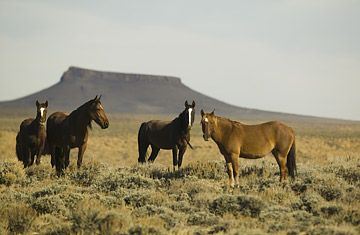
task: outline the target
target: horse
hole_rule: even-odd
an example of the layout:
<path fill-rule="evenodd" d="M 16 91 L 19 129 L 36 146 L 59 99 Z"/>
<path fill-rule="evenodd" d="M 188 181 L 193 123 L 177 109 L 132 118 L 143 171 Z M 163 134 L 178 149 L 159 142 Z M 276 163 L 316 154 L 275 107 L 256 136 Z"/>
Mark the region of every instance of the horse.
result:
<path fill-rule="evenodd" d="M 233 187 L 238 183 L 239 169 L 239 158 L 256 159 L 264 157 L 267 154 L 272 153 L 275 158 L 280 169 L 280 181 L 287 179 L 287 173 L 293 178 L 295 178 L 296 164 L 296 156 L 295 135 L 293 129 L 277 121 L 273 121 L 255 125 L 246 125 L 223 117 L 217 116 L 213 112 L 209 113 L 205 113 L 201 109 L 201 123 L 204 141 L 208 141 L 210 136 L 217 145 L 226 162 L 230 188 Z"/>
<path fill-rule="evenodd" d="M 68 115 L 62 112 L 56 112 L 50 115 L 47 121 L 47 143 L 51 156 L 51 163 L 52 167 L 56 166 L 56 171 L 58 176 L 63 175 L 65 170 L 69 164 L 70 149 L 74 148 L 78 148 L 78 152 L 77 167 L 80 168 L 82 163 L 83 156 L 87 146 L 88 134 L 88 128 L 92 128 L 91 122 L 94 121 L 103 129 L 109 128 L 109 122 L 100 100 L 102 98 L 97 96 L 95 98 L 90 100 L 79 107 Z"/>
<path fill-rule="evenodd" d="M 146 153 L 149 145 L 151 145 L 152 152 L 148 160 L 150 162 L 154 162 L 160 150 L 161 149 L 172 150 L 173 158 L 173 166 L 174 172 L 177 165 L 179 170 L 182 164 L 183 157 L 188 145 L 192 148 L 190 141 L 190 131 L 194 121 L 195 115 L 195 102 L 194 100 L 190 106 L 186 100 L 185 105 L 185 109 L 176 118 L 171 121 L 167 121 L 153 120 L 147 122 L 143 122 L 140 127 L 138 133 L 138 149 L 139 153 L 138 162 L 142 163 L 146 162 Z"/>
<path fill-rule="evenodd" d="M 36 154 L 36 164 L 39 165 L 41 160 L 41 156 L 44 152 L 46 137 L 46 133 L 45 126 L 48 103 L 48 100 L 44 103 L 40 103 L 37 99 L 36 102 L 37 111 L 36 118 L 29 118 L 22 121 L 20 125 L 20 129 L 16 137 L 16 153 L 18 160 L 23 162 L 24 168 L 33 165 L 35 156 Z"/>

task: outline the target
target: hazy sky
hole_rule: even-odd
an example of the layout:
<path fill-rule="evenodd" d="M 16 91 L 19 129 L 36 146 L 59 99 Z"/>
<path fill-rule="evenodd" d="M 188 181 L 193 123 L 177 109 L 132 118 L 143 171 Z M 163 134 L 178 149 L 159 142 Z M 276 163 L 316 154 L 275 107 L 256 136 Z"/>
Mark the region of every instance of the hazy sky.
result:
<path fill-rule="evenodd" d="M 333 0 L 215 1 L 206 0 L 188 1 L 147 1 L 30 1 L 0 0 L 0 100 L 14 99 L 45 88 L 58 82 L 62 74 L 71 65 L 99 70 L 179 76 L 187 86 L 203 93 L 235 105 L 252 108 L 302 114 L 360 120 L 360 1 Z"/>

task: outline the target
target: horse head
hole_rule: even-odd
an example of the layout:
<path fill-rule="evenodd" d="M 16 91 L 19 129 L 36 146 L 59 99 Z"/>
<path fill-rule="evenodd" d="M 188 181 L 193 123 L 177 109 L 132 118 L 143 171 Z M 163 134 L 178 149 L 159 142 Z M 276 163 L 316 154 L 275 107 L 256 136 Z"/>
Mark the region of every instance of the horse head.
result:
<path fill-rule="evenodd" d="M 205 113 L 202 109 L 201 112 L 201 123 L 203 133 L 203 137 L 205 141 L 208 141 L 209 137 L 211 137 L 212 132 L 213 132 L 215 120 L 215 116 L 214 113 L 215 109 L 210 113 Z"/>
<path fill-rule="evenodd" d="M 37 101 L 36 99 L 37 114 L 36 118 L 38 119 L 41 125 L 45 125 L 47 112 L 48 102 L 47 100 L 45 103 L 39 103 L 38 99 Z"/>
<path fill-rule="evenodd" d="M 188 104 L 188 101 L 185 102 L 185 107 L 184 111 L 180 114 L 180 116 L 184 129 L 190 130 L 194 122 L 195 116 L 195 101 L 192 102 L 192 104 Z"/>
<path fill-rule="evenodd" d="M 89 113 L 91 120 L 93 120 L 103 129 L 105 129 L 109 127 L 109 121 L 106 115 L 103 107 L 100 100 L 101 98 L 101 94 L 99 97 L 97 96 L 93 99 L 90 101 L 89 112 Z"/>

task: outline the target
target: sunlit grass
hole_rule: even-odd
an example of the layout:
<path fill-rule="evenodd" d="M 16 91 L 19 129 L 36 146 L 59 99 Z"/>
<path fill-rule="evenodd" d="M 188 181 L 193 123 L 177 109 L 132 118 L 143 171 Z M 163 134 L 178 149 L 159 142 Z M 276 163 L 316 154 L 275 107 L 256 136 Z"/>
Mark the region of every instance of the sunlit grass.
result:
<path fill-rule="evenodd" d="M 15 156 L 15 136 L 22 118 L 0 118 L 0 213 L 0 234 L 12 233 L 43 234 L 169 234 L 199 234 L 228 233 L 261 234 L 265 233 L 294 234 L 304 233 L 315 234 L 360 234 L 360 125 L 342 123 L 322 124 L 291 123 L 297 134 L 297 149 L 298 177 L 293 181 L 279 183 L 279 170 L 274 158 L 270 155 L 258 160 L 240 159 L 240 175 L 239 186 L 231 191 L 227 186 L 227 177 L 223 158 L 214 142 L 204 142 L 197 120 L 192 131 L 191 142 L 195 150 L 188 148 L 184 158 L 183 167 L 180 171 L 172 172 L 172 151 L 161 151 L 154 164 L 138 165 L 137 160 L 137 130 L 142 121 L 154 118 L 169 120 L 173 117 L 164 117 L 121 115 L 110 115 L 110 129 L 102 130 L 95 125 L 90 133 L 88 147 L 85 153 L 83 165 L 79 171 L 76 167 L 77 150 L 72 150 L 70 167 L 65 171 L 65 176 L 59 179 L 51 167 L 49 156 L 43 156 L 41 165 L 24 169 Z"/>

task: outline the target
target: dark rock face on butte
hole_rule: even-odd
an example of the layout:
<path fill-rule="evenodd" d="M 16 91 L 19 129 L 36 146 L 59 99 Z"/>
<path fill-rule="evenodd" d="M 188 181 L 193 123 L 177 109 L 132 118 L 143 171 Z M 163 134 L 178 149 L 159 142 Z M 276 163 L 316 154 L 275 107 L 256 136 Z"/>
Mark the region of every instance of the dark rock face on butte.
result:
<path fill-rule="evenodd" d="M 102 102 L 107 113 L 113 113 L 160 114 L 178 114 L 183 110 L 185 100 L 191 101 L 196 100 L 196 110 L 203 109 L 208 112 L 212 111 L 215 107 L 217 114 L 232 116 L 238 119 L 266 119 L 270 118 L 287 119 L 293 115 L 269 112 L 251 109 L 242 108 L 231 105 L 225 103 L 202 94 L 189 88 L 181 82 L 180 78 L 165 76 L 145 75 L 96 71 L 74 67 L 70 67 L 62 76 L 60 82 L 48 88 L 22 98 L 10 101 L 0 102 L 0 107 L 7 109 L 14 107 L 18 109 L 32 109 L 37 99 L 41 101 L 45 100 L 49 100 L 49 112 L 60 111 L 70 112 L 75 109 L 88 100 L 95 97 L 95 95 L 102 94 Z"/>
<path fill-rule="evenodd" d="M 190 102 L 195 99 L 197 108 L 201 107 L 207 110 L 215 108 L 219 111 L 232 112 L 237 112 L 239 108 L 234 106 L 229 105 L 201 94 L 189 88 L 182 83 L 180 78 L 164 76 L 103 72 L 74 67 L 70 67 L 62 76 L 58 83 L 48 88 L 27 96 L 14 100 L 0 103 L 0 106 L 6 108 L 17 107 L 18 109 L 32 107 L 34 106 L 36 99 L 43 100 L 48 99 L 51 110 L 63 110 L 68 112 L 76 108 L 88 100 L 94 97 L 98 94 L 102 94 L 102 101 L 106 111 L 114 113 L 121 112 L 127 113 L 156 114 L 181 113 L 186 99 Z"/>

